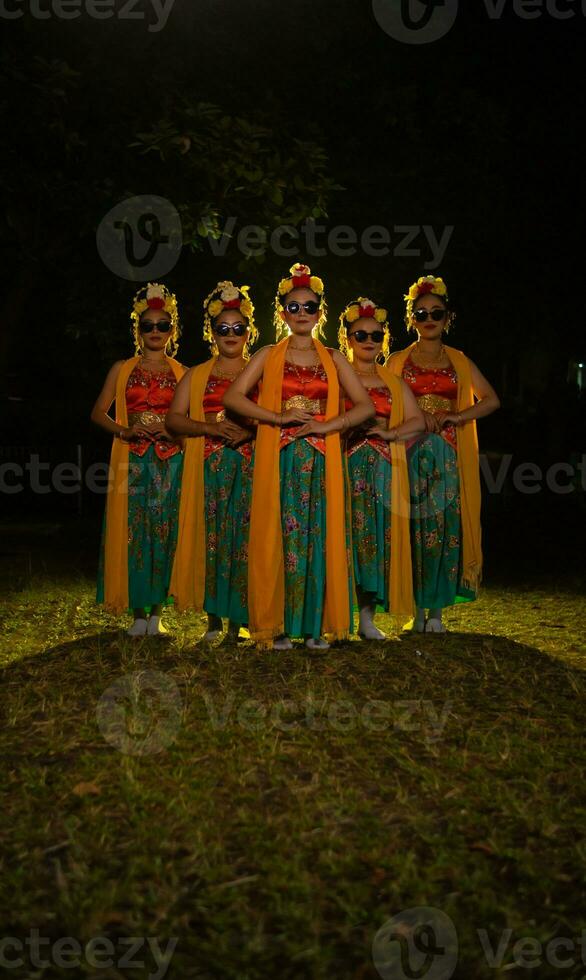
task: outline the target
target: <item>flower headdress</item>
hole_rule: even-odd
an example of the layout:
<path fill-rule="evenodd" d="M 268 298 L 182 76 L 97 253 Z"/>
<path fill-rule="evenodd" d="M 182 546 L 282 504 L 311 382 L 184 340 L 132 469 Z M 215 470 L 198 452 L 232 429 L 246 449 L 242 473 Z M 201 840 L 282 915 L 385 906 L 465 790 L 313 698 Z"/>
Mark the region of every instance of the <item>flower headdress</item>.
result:
<path fill-rule="evenodd" d="M 405 321 L 408 328 L 413 329 L 411 321 L 414 306 L 417 300 L 424 295 L 429 294 L 436 295 L 444 300 L 447 305 L 448 301 L 447 287 L 442 278 L 430 275 L 419 278 L 416 283 L 413 283 L 409 289 L 408 293 L 403 296 L 406 301 L 406 312 Z M 450 314 L 447 322 L 446 331 L 454 315 Z"/>
<path fill-rule="evenodd" d="M 133 298 L 133 304 L 130 316 L 131 320 L 136 353 L 140 354 L 142 349 L 141 336 L 139 326 L 141 315 L 148 309 L 165 311 L 170 315 L 172 328 L 166 346 L 165 353 L 173 358 L 177 353 L 180 330 L 177 300 L 175 294 L 170 292 L 165 285 L 157 283 L 149 283 L 140 288 Z"/>
<path fill-rule="evenodd" d="M 322 329 L 326 321 L 327 309 L 325 298 L 323 281 L 319 277 L 312 275 L 309 266 L 297 262 L 290 269 L 290 275 L 280 280 L 275 298 L 273 319 L 276 331 L 276 337 L 277 341 L 288 335 L 288 328 L 281 314 L 284 309 L 284 298 L 293 290 L 300 287 L 305 287 L 311 290 L 316 294 L 319 304 L 319 318 L 317 322 L 317 333 L 323 335 Z"/>
<path fill-rule="evenodd" d="M 379 306 L 370 299 L 361 296 L 349 303 L 341 314 L 339 320 L 338 340 L 340 349 L 351 363 L 353 359 L 353 352 L 348 342 L 348 328 L 360 318 L 371 318 L 381 325 L 384 332 L 384 336 L 381 353 L 386 361 L 389 354 L 391 338 L 388 314 L 386 309 Z"/>
<path fill-rule="evenodd" d="M 235 286 L 231 281 L 220 281 L 204 301 L 204 327 L 203 338 L 208 342 L 213 353 L 217 353 L 217 346 L 215 342 L 212 326 L 212 322 L 225 310 L 237 310 L 247 322 L 249 330 L 249 336 L 244 351 L 244 356 L 248 358 L 248 346 L 254 344 L 258 338 L 258 330 L 254 322 L 254 307 L 249 295 L 249 286 L 244 285 L 240 287 Z"/>

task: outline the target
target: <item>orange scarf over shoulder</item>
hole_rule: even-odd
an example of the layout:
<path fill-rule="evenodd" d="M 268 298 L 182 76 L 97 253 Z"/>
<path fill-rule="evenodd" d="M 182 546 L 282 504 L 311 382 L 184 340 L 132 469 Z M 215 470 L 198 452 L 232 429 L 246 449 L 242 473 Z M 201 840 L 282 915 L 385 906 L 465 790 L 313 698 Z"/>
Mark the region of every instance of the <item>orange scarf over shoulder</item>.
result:
<path fill-rule="evenodd" d="M 261 647 L 270 648 L 273 638 L 284 631 L 284 607 L 285 603 L 283 537 L 281 520 L 279 455 L 280 451 L 280 427 L 258 422 L 255 455 L 250 530 L 248 575 L 250 628 L 251 636 Z M 325 436 L 326 506 L 326 579 L 323 630 L 337 638 L 346 638 L 350 625 L 350 616 L 346 543 L 344 479 L 339 433 L 332 433 Z M 284 367 L 289 337 L 272 347 L 265 364 L 258 405 L 280 414 Z M 328 389 L 326 421 L 339 415 L 340 390 L 336 367 L 326 348 L 314 338 L 315 347 L 327 377 Z"/>
<path fill-rule="evenodd" d="M 456 428 L 458 465 L 460 488 L 463 547 L 463 560 L 462 583 L 466 588 L 477 590 L 482 577 L 482 562 L 480 512 L 481 499 L 478 443 L 476 421 L 472 420 Z M 469 360 L 464 353 L 454 348 L 444 345 L 444 349 L 458 376 L 457 412 L 461 412 L 474 405 L 474 394 Z M 393 354 L 387 363 L 388 370 L 401 378 L 405 361 L 417 345 L 414 343 L 404 350 Z"/>
<path fill-rule="evenodd" d="M 390 445 L 392 470 L 391 493 L 391 561 L 389 581 L 389 609 L 391 614 L 400 618 L 411 618 L 414 613 L 414 600 L 410 532 L 409 522 L 410 512 L 410 494 L 405 442 L 391 441 Z M 377 364 L 377 372 L 391 393 L 391 413 L 387 427 L 394 428 L 402 424 L 404 420 L 404 404 L 401 380 L 385 367 Z"/>
<path fill-rule="evenodd" d="M 129 605 L 128 572 L 128 492 L 129 470 L 129 444 L 116 436 L 113 440 L 110 463 L 110 476 L 106 509 L 105 551 L 104 558 L 104 603 L 107 609 L 117 614 L 125 612 Z M 115 416 L 117 424 L 127 428 L 128 420 L 126 401 L 126 387 L 132 371 L 141 362 L 141 357 L 137 356 L 126 361 L 121 365 L 116 384 Z M 173 358 L 166 358 L 178 382 L 185 372 L 185 368 Z"/>
<path fill-rule="evenodd" d="M 186 437 L 181 490 L 178 529 L 178 538 L 169 591 L 175 599 L 178 610 L 194 609 L 198 612 L 202 610 L 205 595 L 206 549 L 204 487 L 204 436 Z M 208 380 L 217 359 L 214 357 L 193 369 L 191 377 L 189 418 L 198 421 L 204 421 L 203 401 Z"/>

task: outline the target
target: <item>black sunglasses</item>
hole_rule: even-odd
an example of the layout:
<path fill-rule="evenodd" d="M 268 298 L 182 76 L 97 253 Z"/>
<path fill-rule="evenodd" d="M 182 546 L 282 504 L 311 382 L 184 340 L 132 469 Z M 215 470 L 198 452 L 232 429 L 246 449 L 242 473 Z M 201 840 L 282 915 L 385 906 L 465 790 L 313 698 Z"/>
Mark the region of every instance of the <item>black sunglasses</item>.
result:
<path fill-rule="evenodd" d="M 429 316 L 433 322 L 440 322 L 445 318 L 447 311 L 445 310 L 435 309 L 430 311 L 423 309 L 418 309 L 413 314 L 416 322 L 421 323 L 426 322 Z"/>
<path fill-rule="evenodd" d="M 347 336 L 352 337 L 359 343 L 363 343 L 370 338 L 375 343 L 381 343 L 384 338 L 384 331 L 380 330 L 375 330 L 370 333 L 362 329 L 358 329 Z"/>
<path fill-rule="evenodd" d="M 162 320 L 157 322 L 147 320 L 139 323 L 139 328 L 141 333 L 151 333 L 155 327 L 157 328 L 160 333 L 166 333 L 170 331 L 172 327 L 171 322 Z"/>
<path fill-rule="evenodd" d="M 296 301 L 291 301 L 284 306 L 284 309 L 291 314 L 298 314 L 302 308 L 307 314 L 311 315 L 315 314 L 319 308 L 319 303 L 315 301 L 308 301 L 301 304 Z"/>
<path fill-rule="evenodd" d="M 213 326 L 213 332 L 219 336 L 226 337 L 232 332 L 235 336 L 242 337 L 248 328 L 246 324 L 241 323 L 231 324 L 224 323 Z"/>

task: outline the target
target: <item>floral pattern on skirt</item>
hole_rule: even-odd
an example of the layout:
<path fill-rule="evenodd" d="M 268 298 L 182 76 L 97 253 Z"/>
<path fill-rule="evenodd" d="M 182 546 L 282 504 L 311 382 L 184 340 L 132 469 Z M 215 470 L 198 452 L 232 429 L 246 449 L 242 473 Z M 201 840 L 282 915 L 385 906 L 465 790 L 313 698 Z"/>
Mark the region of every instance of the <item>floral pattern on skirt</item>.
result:
<path fill-rule="evenodd" d="M 325 456 L 304 439 L 298 439 L 280 449 L 280 488 L 285 584 L 284 629 L 289 636 L 318 638 L 321 634 L 324 608 L 326 573 L 326 510 L 325 487 Z M 352 620 L 351 608 L 352 581 L 349 573 L 349 596 L 350 624 Z M 347 554 L 350 558 L 349 532 L 347 533 Z"/>
<path fill-rule="evenodd" d="M 389 585 L 391 550 L 391 485 L 392 469 L 390 461 L 367 442 L 348 456 L 348 462 L 352 523 L 353 567 L 356 588 L 372 596 L 372 601 L 381 606 L 385 611 L 389 611 Z"/>
<path fill-rule="evenodd" d="M 459 477 L 457 455 L 454 449 L 444 438 L 434 433 L 426 433 L 407 452 L 411 493 L 411 535 L 415 601 L 419 608 L 442 608 L 456 603 L 475 599 L 477 594 L 461 585 L 462 534 Z"/>
<path fill-rule="evenodd" d="M 224 445 L 209 456 L 204 462 L 205 519 L 206 525 L 206 578 L 204 608 L 207 613 L 229 618 L 234 623 L 247 624 L 248 620 L 247 592 L 248 586 L 248 550 L 253 464 L 244 454 Z"/>
<path fill-rule="evenodd" d="M 143 456 L 129 454 L 128 506 L 128 584 L 130 609 L 145 609 L 148 613 L 154 605 L 167 605 L 173 601 L 168 596 L 168 592 L 177 538 L 180 488 L 183 463 L 183 453 L 178 454 L 166 459 L 159 459 L 152 444 Z M 104 518 L 98 575 L 97 602 L 104 602 L 104 551 L 106 522 Z"/>

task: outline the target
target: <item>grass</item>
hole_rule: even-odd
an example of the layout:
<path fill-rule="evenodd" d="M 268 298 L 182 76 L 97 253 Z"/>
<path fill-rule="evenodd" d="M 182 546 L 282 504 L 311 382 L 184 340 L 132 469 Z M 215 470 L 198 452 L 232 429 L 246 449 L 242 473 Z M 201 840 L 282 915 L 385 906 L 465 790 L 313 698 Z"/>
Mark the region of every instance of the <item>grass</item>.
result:
<path fill-rule="evenodd" d="M 33 928 L 51 942 L 73 936 L 82 946 L 99 936 L 111 941 L 114 965 L 98 970 L 84 954 L 75 971 L 54 964 L 54 945 L 48 967 L 12 968 L 12 977 L 154 977 L 259 980 L 269 978 L 377 978 L 370 948 L 378 930 L 399 911 L 424 905 L 444 911 L 454 923 L 460 944 L 455 978 L 561 976 L 542 953 L 540 966 L 514 971 L 513 945 L 524 937 L 577 939 L 583 926 L 585 841 L 583 702 L 586 660 L 583 638 L 584 599 L 569 587 L 486 588 L 478 602 L 450 611 L 446 636 L 399 636 L 384 644 L 350 642 L 319 656 L 301 648 L 278 654 L 258 654 L 251 644 L 201 646 L 202 617 L 168 615 L 171 639 L 131 641 L 119 629 L 120 623 L 95 607 L 90 577 L 51 568 L 51 559 L 19 555 L 4 583 L 1 655 L 4 718 L 1 733 L 4 764 L 1 897 L 3 935 L 25 939 Z M 163 952 L 170 937 L 178 938 L 168 966 L 157 967 L 152 951 L 144 946 L 125 967 L 129 937 L 156 937 Z M 513 930 L 499 967 L 488 966 L 477 930 L 485 930 L 494 949 L 506 929 Z M 578 951 L 563 977 L 582 977 Z"/>

